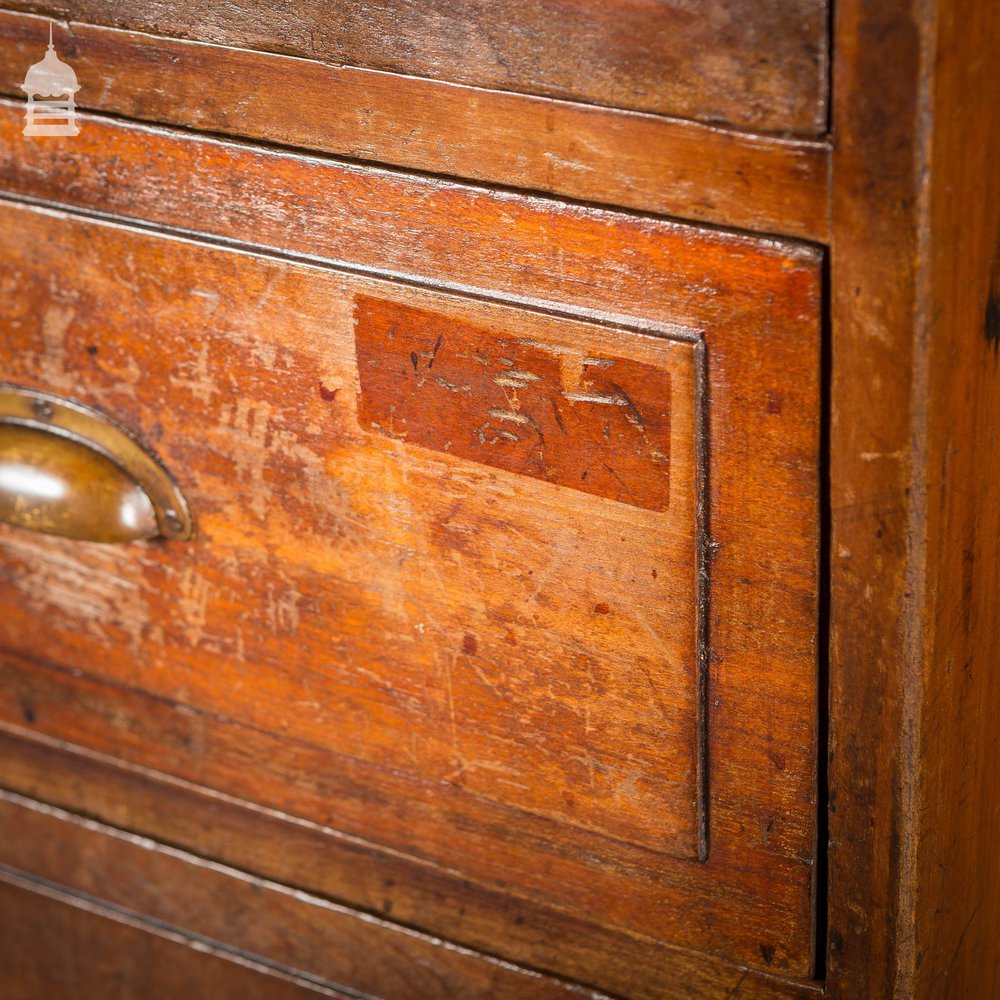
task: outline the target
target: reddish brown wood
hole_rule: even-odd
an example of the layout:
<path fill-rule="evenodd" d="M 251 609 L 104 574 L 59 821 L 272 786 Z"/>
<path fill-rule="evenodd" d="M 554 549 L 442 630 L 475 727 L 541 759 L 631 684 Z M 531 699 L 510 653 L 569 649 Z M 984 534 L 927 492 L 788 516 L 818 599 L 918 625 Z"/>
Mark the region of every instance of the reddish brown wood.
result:
<path fill-rule="evenodd" d="M 822 241 L 828 239 L 828 144 L 824 141 L 759 136 L 681 120 L 437 82 L 424 79 L 110 29 L 72 21 L 68 31 L 56 26 L 57 50 L 73 64 L 83 88 L 75 97 L 81 107 L 147 121 L 175 124 L 214 133 L 248 137 L 355 158 L 711 222 Z M 47 42 L 49 20 L 0 10 L 0 92 L 23 99 L 18 83 Z M 248 81 L 253 82 L 253 100 L 246 100 Z M 300 100 L 313 94 L 306 114 Z"/>
<path fill-rule="evenodd" d="M 906 566 L 911 539 L 907 508 L 911 471 L 913 320 L 917 234 L 915 210 L 917 163 L 919 36 L 908 5 L 848 2 L 838 3 L 836 122 L 838 126 L 833 211 L 835 232 L 832 251 L 833 331 L 831 458 L 831 574 L 830 893 L 829 977 L 831 994 L 847 998 L 892 996 L 898 982 L 896 941 L 907 939 L 898 926 L 899 854 L 908 806 L 901 801 L 899 745 L 902 723 Z M 880 37 L 888 40 L 884 48 L 866 40 Z"/>
<path fill-rule="evenodd" d="M 613 4 L 581 0 L 540 4 L 530 0 L 468 0 L 461 4 L 407 0 L 353 0 L 333 8 L 322 0 L 305 0 L 273 9 L 243 0 L 224 6 L 203 0 L 168 7 L 148 1 L 86 0 L 69 5 L 48 0 L 4 4 L 58 17 L 257 50 L 286 53 L 334 64 L 359 66 L 519 92 L 544 95 L 770 131 L 818 134 L 826 130 L 827 0 L 705 0 L 694 7 L 682 0 L 628 0 Z M 298 95 L 304 107 L 327 100 L 327 94 Z M 247 79 L 245 92 L 255 99 L 254 79 Z"/>
<path fill-rule="evenodd" d="M 8 210 L 3 298 L 16 378 L 92 397 L 142 430 L 192 481 L 209 530 L 179 573 L 161 551 L 120 560 L 7 533 L 6 644 L 59 664 L 4 653 L 0 717 L 132 762 L 114 770 L 77 751 L 15 741 L 0 762 L 5 782 L 214 853 L 397 917 L 624 995 L 740 996 L 806 990 L 685 949 L 800 973 L 808 967 L 815 699 L 818 257 L 814 251 L 639 217 L 86 119 L 73 144 L 28 144 L 18 136 L 20 106 L 3 104 L 1 180 L 13 194 L 309 258 L 338 272 L 259 263 L 228 267 L 224 252 L 121 232 Z M 837 8 L 831 295 L 829 996 L 987 998 L 1000 993 L 996 658 L 1000 505 L 996 433 L 1000 286 L 996 3 L 841 0 Z M 331 29 L 306 37 L 316 7 L 248 14 L 248 8 L 84 6 L 84 18 L 322 57 L 343 52 L 377 72 L 81 26 L 74 54 L 94 80 L 116 50 L 129 70 L 89 96 L 95 109 L 705 221 L 827 239 L 823 143 L 751 138 L 688 122 L 441 82 L 444 78 L 771 127 L 823 130 L 822 30 L 777 21 L 778 4 L 711 1 L 661 45 L 652 29 L 614 37 L 631 16 L 676 18 L 681 5 L 508 5 L 525 16 L 494 26 L 475 3 L 432 21 L 424 5 L 377 9 L 353 5 Z M 389 702 L 430 658 L 424 638 L 377 658 L 364 627 L 399 638 L 426 608 L 413 595 L 460 594 L 463 616 L 484 586 L 522 612 L 523 567 L 538 569 L 552 534 L 515 538 L 517 560 L 490 564 L 548 487 L 572 499 L 545 509 L 588 544 L 531 596 L 537 627 L 567 652 L 582 641 L 627 659 L 642 641 L 684 650 L 678 586 L 626 574 L 680 541 L 656 520 L 672 512 L 568 488 L 573 454 L 503 497 L 511 465 L 452 453 L 428 413 L 458 427 L 468 411 L 404 395 L 394 380 L 361 391 L 367 416 L 403 415 L 406 441 L 357 426 L 358 348 L 389 350 L 389 337 L 354 340 L 353 308 L 363 294 L 468 333 L 549 324 L 543 341 L 606 336 L 607 357 L 648 364 L 626 349 L 646 332 L 699 338 L 706 348 L 710 565 L 706 862 L 694 861 L 679 808 L 654 852 L 649 803 L 689 800 L 691 683 L 668 685 L 672 789 L 644 787 L 632 815 L 590 798 L 558 801 L 536 759 L 579 738 L 553 709 L 542 728 L 565 741 L 532 748 L 545 791 L 457 787 L 469 772 L 407 771 L 394 719 L 423 717 Z M 510 704 L 607 705 L 604 677 L 552 671 L 537 685 L 537 646 L 513 655 L 500 644 L 504 607 L 471 632 L 457 613 L 442 631 L 471 691 L 473 666 L 515 663 L 524 683 Z M 324 98 L 310 122 L 274 94 L 276 82 L 340 89 L 342 120 Z M 367 759 L 337 743 L 343 704 L 383 739 Z M 33 21 L 6 17 L 5 74 L 16 83 Z M 612 720 L 627 727 L 642 677 L 616 670 Z M 586 514 L 612 502 L 649 545 L 620 548 L 608 522 Z M 344 699 L 328 675 L 341 661 L 379 666 Z M 760 54 L 800 68 L 790 90 L 751 64 Z M 648 719 L 628 744 L 609 731 L 603 751 L 649 747 Z M 351 617 L 359 579 L 385 603 Z M 720 21 L 737 9 L 756 34 L 735 41 Z M 567 590 L 594 614 L 556 615 Z M 434 508 L 442 483 L 471 508 Z M 384 461 L 362 469 L 353 454 L 359 440 Z M 163 612 L 170 593 L 181 594 L 181 624 Z M 384 37 L 425 43 L 385 55 Z M 370 527 L 394 543 L 371 558 Z M 227 310 L 194 302 L 223 288 Z M 381 898 L 383 871 L 408 873 Z M 666 494 L 673 505 L 678 473 L 673 449 Z M 294 590 L 266 591 L 293 568 Z M 411 550 L 437 577 L 406 568 Z M 469 739 L 480 748 L 498 735 L 477 729 Z M 192 89 L 173 100 L 165 76 Z M 546 25 L 564 22 L 559 52 Z"/>
<path fill-rule="evenodd" d="M 547 968 L 636 1000 L 661 1000 L 670 983 L 685 998 L 739 997 L 743 1000 L 804 1000 L 821 995 L 818 985 L 784 980 L 687 951 L 599 928 L 497 890 L 476 889 L 456 876 L 433 872 L 398 855 L 373 853 L 365 845 L 325 828 L 247 803 L 75 748 L 59 746 L 32 733 L 0 726 L 0 779 L 3 785 L 147 836 L 151 834 L 226 865 L 240 867 L 289 885 L 312 886 L 319 895 L 356 899 L 361 906 L 406 924 L 424 926 L 450 939 L 491 951 L 500 939 L 515 947 L 528 965 Z M 136 886 L 115 886 L 114 891 L 138 891 Z M 75 869 L 74 877 L 88 877 Z"/>
<path fill-rule="evenodd" d="M 3 971 L 4 996 L 10 1000 L 77 1000 L 81 997 L 113 997 L 125 1000 L 174 1000 L 179 996 L 210 996 L 224 1000 L 298 1000 L 309 997 L 329 997 L 348 1000 L 348 994 L 281 973 L 247 958 L 117 912 L 88 900 L 77 898 L 0 869 L 0 912 L 6 914 L 0 939 L 0 967 Z"/>
<path fill-rule="evenodd" d="M 15 796 L 0 792 L 0 866 L 31 872 L 33 876 L 138 914 L 199 938 L 222 942 L 229 948 L 327 984 L 338 984 L 374 996 L 416 1000 L 456 1000 L 473 997 L 526 1000 L 598 996 L 591 992 L 484 956 L 306 894 L 97 823 Z"/>
<path fill-rule="evenodd" d="M 1000 93 L 993 70 L 1000 55 L 1000 7 L 966 1 L 938 9 L 933 98 L 936 110 L 929 156 L 936 170 L 926 207 L 922 316 L 917 341 L 927 352 L 920 369 L 927 444 L 922 471 L 928 545 L 919 563 L 928 617 L 921 667 L 922 693 L 919 710 L 919 808 L 915 815 L 918 849 L 912 901 L 916 924 L 914 992 L 920 997 L 1000 996 L 1000 770 L 1000 671 L 1000 443 L 997 436 L 1000 392 Z"/>
<path fill-rule="evenodd" d="M 308 259 L 306 266 L 9 205 L 0 210 L 5 332 L 14 350 L 11 377 L 95 401 L 139 432 L 183 478 L 200 525 L 195 543 L 111 552 L 2 531 L 0 718 L 170 776 L 147 776 L 160 802 L 179 787 L 202 804 L 234 796 L 222 827 L 253 815 L 257 832 L 220 847 L 219 830 L 189 822 L 190 848 L 252 856 L 251 872 L 275 864 L 284 880 L 379 909 L 518 961 L 635 995 L 772 996 L 814 992 L 761 974 L 762 969 L 807 975 L 812 967 L 814 906 L 820 253 L 784 240 L 767 240 L 87 117 L 73 143 L 26 142 L 19 134 L 20 105 L 0 103 L 0 181 L 13 194 Z M 737 137 L 704 126 L 249 53 L 82 27 L 78 54 L 125 49 L 129 83 L 106 85 L 95 103 L 104 109 L 476 177 L 813 236 L 827 231 L 817 196 L 825 146 Z M 342 85 L 358 122 L 298 124 L 284 95 L 230 118 L 225 106 L 274 81 Z M 553 445 L 498 457 L 492 439 L 451 439 L 476 417 L 525 417 Z M 168 902 L 139 898 L 136 875 L 161 868 L 134 844 L 108 856 L 128 877 L 90 876 L 157 914 Z M 622 46 L 607 41 L 634 14 L 664 16 L 663 4 L 584 20 L 621 72 Z M 20 863 L 80 885 L 82 866 L 43 843 Z M 213 877 L 187 885 L 175 913 L 227 923 L 206 904 L 222 883 Z M 165 115 L 155 70 L 190 55 L 194 63 L 170 78 L 195 90 Z M 261 829 L 263 816 L 313 837 L 277 863 Z M 163 840 L 179 827 L 146 804 L 140 825 Z M 309 862 L 317 840 L 342 850 L 335 872 Z M 463 131 L 461 111 L 479 125 L 455 152 L 426 149 Z M 315 962 L 333 962 L 303 921 L 298 941 Z M 498 386 L 502 356 L 535 385 Z M 431 121 L 429 139 L 407 141 L 406 118 Z M 272 941 L 266 915 L 238 941 Z M 360 851 L 377 865 L 369 877 L 348 871 Z M 478 981 L 461 963 L 447 965 L 455 985 Z M 63 797 L 81 796 L 70 781 L 42 783 Z M 406 883 L 374 885 L 385 870 L 406 872 Z M 592 408 L 610 404 L 619 416 L 601 425 Z M 469 360 L 486 343 L 494 371 Z M 634 53 L 652 37 L 638 32 L 624 40 Z M 399 931 L 380 924 L 380 951 Z M 211 65 L 226 86 L 205 87 Z M 708 158 L 710 180 L 690 181 Z"/>
<path fill-rule="evenodd" d="M 667 364 L 655 367 L 629 358 L 592 356 L 548 348 L 532 340 L 502 340 L 497 331 L 460 322 L 451 317 L 376 298 L 357 297 L 355 309 L 355 336 L 360 387 L 359 416 L 362 426 L 396 439 L 598 496 L 687 519 L 693 527 L 696 522 L 695 493 L 682 484 L 697 484 L 696 428 L 699 422 L 697 399 L 700 392 L 699 349 L 695 342 L 666 341 L 670 348 Z M 683 433 L 688 452 L 672 455 L 674 426 L 680 416 L 689 422 Z M 671 466 L 682 486 L 681 504 L 670 496 Z"/>
<path fill-rule="evenodd" d="M 683 326 L 750 324 L 803 324 L 813 336 L 818 312 L 818 251 L 787 240 L 765 240 L 658 219 L 308 157 L 85 116 L 83 132 L 72 143 L 24 141 L 22 106 L 0 101 L 0 181 L 10 193 L 201 233 L 332 262 L 543 303 L 662 323 L 666 307 L 670 323 Z"/>
<path fill-rule="evenodd" d="M 833 317 L 831 754 L 830 995 L 837 997 L 986 998 L 1000 996 L 1000 871 L 997 754 L 1000 522 L 1000 461 L 996 433 L 1000 372 L 989 316 L 1000 226 L 1000 91 L 991 75 L 1000 42 L 1000 7 L 986 2 L 927 4 L 843 0 L 838 6 L 835 106 Z"/>
<path fill-rule="evenodd" d="M 389 440 L 358 426 L 353 312 L 356 295 L 387 299 L 516 339 L 655 364 L 664 339 L 533 312 L 12 207 L 4 210 L 10 303 L 4 331 L 18 348 L 10 377 L 78 395 L 85 369 L 88 398 L 153 438 L 168 467 L 180 469 L 200 527 L 195 544 L 110 552 L 5 532 L 4 645 L 87 672 L 98 684 L 57 671 L 26 673 L 11 660 L 3 713 L 21 719 L 26 695 L 41 730 L 300 815 L 586 918 L 777 970 L 809 970 L 814 776 L 818 260 L 800 249 L 654 224 L 671 268 L 695 247 L 725 247 L 710 269 L 715 295 L 678 297 L 678 317 L 705 331 L 710 407 L 709 518 L 717 548 L 711 572 L 708 858 L 705 864 L 665 856 L 690 845 L 690 793 L 697 764 L 693 577 L 665 557 L 691 537 L 691 527 L 668 516 Z M 582 265 L 589 251 L 585 221 L 560 255 L 564 274 Z M 754 293 L 733 280 L 732 260 L 754 258 L 764 291 Z M 672 393 L 672 456 L 684 452 L 684 393 Z M 696 486 L 694 468 L 676 465 L 670 501 Z M 614 300 L 628 304 L 631 278 L 612 271 Z M 656 283 L 648 271 L 641 302 L 652 313 Z M 672 320 L 673 298 L 660 296 L 658 312 Z M 34 623 L 41 613 L 51 623 L 41 644 Z M 53 300 L 49 275 L 66 275 Z M 591 303 L 610 291 L 592 284 Z"/>

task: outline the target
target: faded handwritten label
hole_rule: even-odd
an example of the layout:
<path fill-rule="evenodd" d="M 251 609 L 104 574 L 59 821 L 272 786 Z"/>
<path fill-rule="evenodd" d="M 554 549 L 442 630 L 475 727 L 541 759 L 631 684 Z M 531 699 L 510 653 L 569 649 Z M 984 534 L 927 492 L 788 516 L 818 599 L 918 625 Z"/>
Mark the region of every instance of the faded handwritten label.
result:
<path fill-rule="evenodd" d="M 361 296 L 356 301 L 356 348 L 360 382 L 359 419 L 363 427 L 409 443 L 645 509 L 665 512 L 670 502 L 671 372 L 665 368 L 606 353 L 583 356 L 396 302 Z"/>

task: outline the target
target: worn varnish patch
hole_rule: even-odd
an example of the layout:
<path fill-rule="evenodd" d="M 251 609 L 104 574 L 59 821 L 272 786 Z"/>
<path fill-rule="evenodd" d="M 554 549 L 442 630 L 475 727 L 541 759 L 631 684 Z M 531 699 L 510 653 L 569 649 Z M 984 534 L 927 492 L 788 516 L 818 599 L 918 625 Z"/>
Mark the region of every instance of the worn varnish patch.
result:
<path fill-rule="evenodd" d="M 356 303 L 356 344 L 360 383 L 359 416 L 363 426 L 395 438 L 502 469 L 655 511 L 669 509 L 671 370 L 623 357 L 591 356 L 508 335 L 400 303 L 361 296 Z M 694 385 L 682 387 L 693 397 Z"/>
<path fill-rule="evenodd" d="M 86 243 L 72 286 L 51 302 L 29 256 L 12 256 L 21 303 L 8 328 L 24 364 L 20 376 L 68 392 L 77 391 L 73 366 L 96 344 L 101 365 L 88 374 L 88 395 L 140 431 L 156 424 L 134 410 L 145 399 L 163 400 L 162 429 L 184 414 L 200 429 L 180 454 L 172 431 L 156 443 L 171 468 L 182 470 L 199 517 L 199 537 L 189 545 L 128 553 L 139 562 L 126 568 L 119 553 L 101 612 L 73 625 L 75 653 L 45 642 L 45 659 L 87 664 L 98 650 L 120 682 L 157 685 L 152 673 L 133 674 L 133 663 L 163 665 L 161 696 L 176 697 L 179 671 L 186 702 L 289 733 L 362 763 L 364 788 L 382 789 L 386 767 L 481 815 L 486 800 L 525 823 L 528 816 L 692 860 L 702 854 L 701 721 L 695 454 L 695 343 L 404 288 L 392 283 L 338 277 L 149 237 L 76 226 Z M 16 535 L 0 539 L 6 557 L 36 567 L 20 580 L 13 618 L 51 614 L 74 622 L 73 596 L 94 557 Z M 155 315 L 185 336 L 135 335 L 139 315 Z M 103 258 L 115 275 L 117 306 L 103 299 L 93 266 Z M 242 288 L 243 301 L 220 319 L 212 289 Z M 156 615 L 154 594 L 169 593 L 175 610 L 167 623 Z M 413 433 L 366 433 L 374 415 Z M 20 647 L 13 628 L 3 627 L 0 646 Z M 46 320 L 67 303 L 75 305 L 72 319 Z M 425 441 L 434 451 L 397 442 L 400 436 Z M 464 422 L 470 429 L 464 443 L 451 443 Z M 558 443 L 540 451 L 538 433 Z M 132 366 L 144 372 L 139 397 Z M 356 343 L 363 355 L 360 393 Z"/>

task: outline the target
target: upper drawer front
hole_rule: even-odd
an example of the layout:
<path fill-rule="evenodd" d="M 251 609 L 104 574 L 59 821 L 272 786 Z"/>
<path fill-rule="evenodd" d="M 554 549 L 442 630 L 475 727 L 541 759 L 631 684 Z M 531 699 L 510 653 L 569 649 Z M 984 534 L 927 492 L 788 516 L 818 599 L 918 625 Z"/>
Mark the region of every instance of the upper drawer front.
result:
<path fill-rule="evenodd" d="M 75 22 L 54 27 L 55 51 L 72 66 L 77 80 L 76 107 L 124 118 L 253 139 L 440 175 L 464 178 L 745 229 L 822 241 L 828 240 L 828 145 L 823 138 L 777 136 L 715 127 L 691 120 L 637 113 L 533 95 L 456 85 L 435 79 L 329 64 L 295 57 Z M 0 11 L 0 94 L 23 101 L 25 71 L 45 53 L 52 21 L 32 14 Z"/>
<path fill-rule="evenodd" d="M 7 3 L 3 6 L 147 32 L 467 84 L 737 126 L 750 130 L 816 135 L 826 130 L 828 0 L 625 0 L 564 0 L 542 3 L 533 0 L 472 0 L 462 3 L 403 0 L 357 0 L 341 4 L 307 0 L 292 4 L 264 5 L 243 0 L 222 5 L 205 0 L 176 4 L 84 0 L 71 6 L 43 1 L 29 4 Z M 169 89 L 170 65 L 164 66 L 164 86 Z M 309 103 L 323 95 L 295 95 Z"/>
<path fill-rule="evenodd" d="M 820 256 L 799 246 L 96 120 L 66 144 L 25 143 L 16 110 L 0 112 L 0 177 L 10 193 L 178 230 L 196 228 L 215 243 L 9 203 L 0 212 L 6 379 L 91 402 L 146 438 L 182 482 L 198 524 L 194 542 L 113 549 L 3 530 L 3 650 L 2 718 L 219 789 L 595 920 L 776 970 L 810 970 L 815 771 Z M 48 661 L 54 669 L 24 668 L 23 656 Z"/>

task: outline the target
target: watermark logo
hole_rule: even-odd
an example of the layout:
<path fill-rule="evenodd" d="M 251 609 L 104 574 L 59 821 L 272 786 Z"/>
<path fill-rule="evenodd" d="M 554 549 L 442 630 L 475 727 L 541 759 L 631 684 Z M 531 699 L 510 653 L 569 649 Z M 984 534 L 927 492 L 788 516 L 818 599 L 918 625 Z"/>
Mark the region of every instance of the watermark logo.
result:
<path fill-rule="evenodd" d="M 58 58 L 52 40 L 52 27 L 51 22 L 48 49 L 43 59 L 29 68 L 21 87 L 27 94 L 27 104 L 23 134 L 27 136 L 74 136 L 79 134 L 76 116 L 74 95 L 80 89 L 74 69 Z"/>

